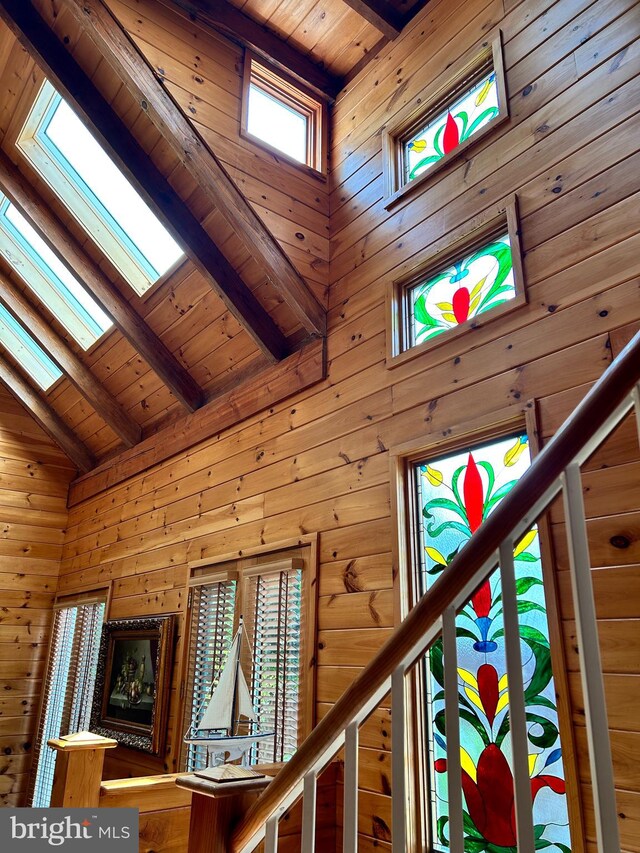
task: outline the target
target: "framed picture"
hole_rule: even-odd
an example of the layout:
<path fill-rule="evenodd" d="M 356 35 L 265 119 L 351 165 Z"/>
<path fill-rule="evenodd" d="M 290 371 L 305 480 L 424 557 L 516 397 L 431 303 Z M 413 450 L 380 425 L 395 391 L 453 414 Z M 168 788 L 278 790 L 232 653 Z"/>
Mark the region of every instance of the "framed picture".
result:
<path fill-rule="evenodd" d="M 166 731 L 174 630 L 174 616 L 157 617 L 107 621 L 103 627 L 98 663 L 91 719 L 91 731 L 117 740 L 122 745 L 157 755 L 164 746 Z"/>

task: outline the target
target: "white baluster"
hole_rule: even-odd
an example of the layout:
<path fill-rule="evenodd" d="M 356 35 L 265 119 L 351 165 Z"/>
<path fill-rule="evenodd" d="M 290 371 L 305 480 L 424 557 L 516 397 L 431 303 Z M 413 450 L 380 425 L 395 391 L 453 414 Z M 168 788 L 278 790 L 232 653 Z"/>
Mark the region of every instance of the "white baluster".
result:
<path fill-rule="evenodd" d="M 499 551 L 499 561 L 501 581 L 509 706 L 510 733 L 512 746 L 516 820 L 518 853 L 535 853 L 535 843 L 531 786 L 529 773 L 528 742 L 518 613 L 516 583 L 512 539 L 507 539 L 501 545 Z"/>
<path fill-rule="evenodd" d="M 279 813 L 277 813 L 266 821 L 265 830 L 264 849 L 265 853 L 277 853 L 278 839 Z"/>
<path fill-rule="evenodd" d="M 591 573 L 591 568 L 580 471 L 575 463 L 568 467 L 562 476 L 564 504 L 576 625 L 577 644 L 579 653 L 594 804 L 597 843 L 600 853 L 619 853 L 620 846 L 607 713 Z"/>
<path fill-rule="evenodd" d="M 406 816 L 407 796 L 406 787 L 406 712 L 405 667 L 401 665 L 395 669 L 392 675 L 391 700 L 392 798 L 392 846 L 394 851 L 406 851 L 407 847 Z"/>
<path fill-rule="evenodd" d="M 464 847 L 463 824 L 463 806 L 461 781 L 460 728 L 458 677 L 456 623 L 456 609 L 450 606 L 443 614 L 443 647 L 446 739 L 449 831 L 449 846 L 451 853 L 463 853 Z"/>
<path fill-rule="evenodd" d="M 358 762 L 359 728 L 358 722 L 353 722 L 347 728 L 345 734 L 344 795 L 343 822 L 343 853 L 357 853 L 358 839 Z"/>
<path fill-rule="evenodd" d="M 316 821 L 317 799 L 317 775 L 315 769 L 305 774 L 303 786 L 303 804 L 302 827 L 302 844 L 301 849 L 307 853 L 315 853 L 315 837 Z"/>

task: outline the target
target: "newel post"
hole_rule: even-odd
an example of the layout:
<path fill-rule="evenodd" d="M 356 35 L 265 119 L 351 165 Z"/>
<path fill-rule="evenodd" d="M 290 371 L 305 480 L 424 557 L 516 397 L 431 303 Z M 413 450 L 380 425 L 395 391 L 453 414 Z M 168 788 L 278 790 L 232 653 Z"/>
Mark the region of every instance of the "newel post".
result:
<path fill-rule="evenodd" d="M 81 732 L 60 738 L 49 740 L 47 745 L 57 752 L 51 801 L 51 807 L 93 807 L 98 805 L 104 760 L 106 749 L 117 747 L 117 741 L 87 732 Z"/>

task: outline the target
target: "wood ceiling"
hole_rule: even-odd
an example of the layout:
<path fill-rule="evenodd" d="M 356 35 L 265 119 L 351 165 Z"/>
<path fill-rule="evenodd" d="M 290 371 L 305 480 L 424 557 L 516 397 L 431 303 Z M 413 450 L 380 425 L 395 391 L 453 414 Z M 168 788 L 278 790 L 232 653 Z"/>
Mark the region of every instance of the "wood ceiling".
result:
<path fill-rule="evenodd" d="M 82 471 L 101 470 L 112 481 L 250 415 L 323 377 L 328 267 L 328 185 L 302 170 L 287 166 L 284 186 L 277 157 L 260 152 L 238 136 L 243 44 L 305 81 L 330 101 L 354 72 L 417 11 L 423 2 L 343 0 L 105 0 L 1 0 L 0 9 L 0 121 L 0 189 L 20 209 L 113 319 L 115 328 L 85 352 L 5 261 L 0 258 L 0 298 L 44 346 L 66 374 L 47 392 L 40 392 L 8 353 L 0 351 L 0 378 L 54 437 Z M 140 297 L 136 295 L 16 148 L 15 141 L 46 74 L 78 111 L 186 252 L 186 260 Z"/>

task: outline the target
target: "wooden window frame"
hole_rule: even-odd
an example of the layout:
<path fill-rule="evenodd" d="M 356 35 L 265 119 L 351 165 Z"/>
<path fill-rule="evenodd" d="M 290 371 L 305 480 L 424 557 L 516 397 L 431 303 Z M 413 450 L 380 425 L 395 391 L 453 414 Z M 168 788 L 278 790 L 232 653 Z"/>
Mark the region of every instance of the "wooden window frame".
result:
<path fill-rule="evenodd" d="M 180 744 L 178 755 L 178 766 L 182 771 L 186 765 L 187 748 L 183 741 L 184 732 L 190 721 L 186 718 L 190 711 L 188 704 L 190 669 L 191 625 L 193 612 L 192 599 L 189 593 L 193 586 L 229 580 L 237 581 L 233 623 L 235 632 L 238 626 L 238 620 L 243 611 L 243 602 L 251 576 L 299 568 L 302 573 L 302 585 L 301 596 L 302 605 L 300 655 L 300 684 L 298 698 L 298 746 L 302 743 L 315 726 L 316 667 L 317 583 L 318 535 L 310 535 L 260 548 L 243 550 L 241 557 L 236 554 L 217 557 L 206 557 L 188 564 L 189 572 L 186 586 L 188 603 L 185 618 L 185 635 L 180 680 L 180 711 L 177 717 L 174 736 Z"/>
<path fill-rule="evenodd" d="M 277 156 L 281 160 L 322 180 L 327 179 L 327 144 L 328 122 L 327 105 L 304 86 L 287 75 L 270 67 L 256 55 L 247 50 L 245 54 L 242 85 L 240 135 L 244 139 Z M 306 162 L 302 163 L 259 137 L 248 131 L 250 85 L 252 84 L 284 105 L 305 118 L 307 130 L 306 149 Z"/>
<path fill-rule="evenodd" d="M 396 624 L 405 619 L 417 600 L 420 565 L 418 554 L 419 538 L 416 521 L 416 495 L 413 486 L 412 468 L 418 462 L 503 438 L 519 431 L 528 435 L 532 463 L 541 450 L 538 412 L 536 400 L 528 400 L 520 410 L 504 409 L 450 427 L 446 431 L 412 440 L 390 448 L 391 515 L 395 522 L 395 534 L 392 539 L 392 564 L 398 568 L 394 578 L 394 604 Z M 574 853 L 584 853 L 583 819 L 575 742 L 564 639 L 560 616 L 557 579 L 554 567 L 555 561 L 549 517 L 546 512 L 537 521 L 550 643 L 552 671 L 556 690 L 558 720 L 565 778 L 569 826 Z M 425 715 L 420 708 L 423 691 L 421 668 L 416 664 L 406 679 L 407 713 L 407 768 L 413 783 L 407 786 L 407 795 L 414 820 L 407 823 L 408 851 L 429 850 L 430 803 L 424 783 L 427 779 L 425 756 L 419 744 L 425 743 Z"/>
<path fill-rule="evenodd" d="M 385 204 L 385 209 L 390 210 L 402 200 L 424 188 L 431 179 L 491 132 L 509 117 L 501 31 L 494 39 L 476 46 L 448 69 L 444 77 L 426 86 L 391 125 L 383 128 L 382 140 Z M 485 74 L 490 70 L 495 71 L 498 96 L 498 114 L 479 130 L 444 156 L 423 173 L 411 181 L 406 181 L 404 175 L 404 142 L 433 118 Z"/>
<path fill-rule="evenodd" d="M 387 288 L 386 333 L 387 346 L 386 363 L 387 368 L 394 368 L 452 341 L 459 340 L 475 329 L 480 328 L 527 303 L 527 294 L 522 259 L 517 197 L 514 195 L 507 200 L 504 206 L 475 222 L 472 229 L 459 233 L 443 248 L 422 258 L 410 272 L 391 282 Z M 511 248 L 515 293 L 514 298 L 481 314 L 470 318 L 454 328 L 446 330 L 432 339 L 413 346 L 404 346 L 409 338 L 409 317 L 408 302 L 411 289 L 461 258 L 488 243 L 493 238 L 505 233 L 508 233 Z"/>

